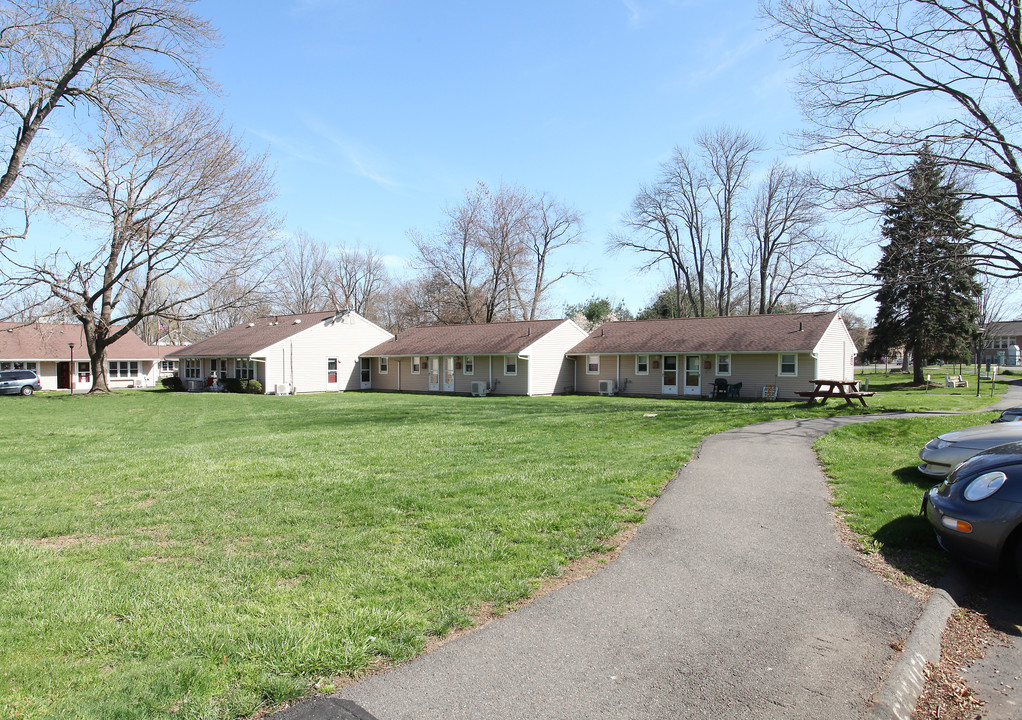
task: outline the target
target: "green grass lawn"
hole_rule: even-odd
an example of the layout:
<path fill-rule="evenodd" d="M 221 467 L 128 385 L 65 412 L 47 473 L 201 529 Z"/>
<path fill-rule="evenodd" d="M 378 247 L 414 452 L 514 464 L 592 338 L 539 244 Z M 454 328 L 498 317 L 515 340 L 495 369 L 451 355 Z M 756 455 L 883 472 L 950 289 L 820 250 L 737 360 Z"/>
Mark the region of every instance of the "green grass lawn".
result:
<path fill-rule="evenodd" d="M 935 367 L 926 368 L 926 373 L 932 374 L 933 383 L 927 388 L 914 386 L 911 373 L 859 371 L 856 376 L 864 388 L 868 382 L 868 389 L 879 393 L 867 401 L 872 411 L 925 411 L 930 410 L 953 411 L 976 410 L 984 408 L 995 402 L 1015 377 L 1006 375 L 998 376 L 991 398 L 991 382 L 982 379 L 977 397 L 976 374 L 962 376 L 971 383 L 969 388 L 943 388 L 944 375 L 955 374 L 951 366 Z"/>
<path fill-rule="evenodd" d="M 811 409 L 800 403 L 714 402 L 613 397 L 479 398 L 348 393 L 286 397 L 132 391 L 97 398 L 44 392 L 32 398 L 1 398 L 5 421 L 0 429 L 0 676 L 0 718 L 228 718 L 246 715 L 320 689 L 328 691 L 335 676 L 360 673 L 382 661 L 402 661 L 420 652 L 428 638 L 471 623 L 475 609 L 492 604 L 498 611 L 529 595 L 540 582 L 580 555 L 601 551 L 622 523 L 642 520 L 642 500 L 656 494 L 704 436 L 733 427 L 783 417 L 855 412 L 832 403 Z M 910 390 L 890 390 L 897 403 L 909 403 Z M 947 402 L 971 407 L 969 396 L 948 396 Z"/>
<path fill-rule="evenodd" d="M 845 516 L 850 527 L 862 536 L 865 550 L 881 552 L 895 565 L 928 581 L 934 580 L 947 567 L 948 557 L 938 546 L 927 521 L 918 514 L 923 493 L 938 482 L 919 473 L 916 468 L 921 462 L 917 454 L 929 440 L 948 431 L 987 423 L 999 413 L 973 413 L 942 417 L 888 419 L 838 428 L 819 439 L 814 446 L 833 487 L 835 504 Z"/>
<path fill-rule="evenodd" d="M 0 429 L 0 684 L 0 716 L 30 718 L 234 717 L 308 693 L 322 678 L 363 671 L 379 659 L 404 660 L 420 652 L 427 638 L 471 622 L 473 610 L 488 602 L 500 609 L 530 594 L 540 580 L 583 554 L 601 550 L 622 522 L 642 519 L 641 500 L 656 494 L 706 434 L 774 417 L 826 413 L 797 405 L 583 397 L 483 398 L 364 394 L 278 397 L 134 391 L 99 398 L 42 393 L 32 398 L 2 398 L 5 421 Z"/>

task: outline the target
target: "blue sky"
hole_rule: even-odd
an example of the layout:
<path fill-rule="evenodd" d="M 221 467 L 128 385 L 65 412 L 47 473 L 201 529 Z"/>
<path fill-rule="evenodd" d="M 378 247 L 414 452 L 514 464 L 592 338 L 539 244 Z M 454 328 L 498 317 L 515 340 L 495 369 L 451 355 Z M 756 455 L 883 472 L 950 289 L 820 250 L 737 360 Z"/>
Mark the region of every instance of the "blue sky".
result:
<path fill-rule="evenodd" d="M 327 245 L 368 244 L 389 257 L 395 270 L 413 253 L 405 232 L 413 228 L 429 233 L 442 221 L 444 207 L 458 203 L 466 190 L 480 180 L 494 186 L 503 182 L 550 194 L 581 211 L 586 223 L 586 244 L 571 260 L 595 269 L 588 282 L 566 281 L 557 287 L 554 311 L 595 294 L 621 300 L 634 312 L 644 306 L 665 282 L 659 274 L 636 275 L 637 255 L 606 256 L 604 248 L 642 182 L 649 181 L 676 144 L 688 145 L 701 130 L 727 123 L 761 136 L 769 149 L 762 156 L 763 165 L 784 153 L 784 134 L 799 127 L 800 115 L 787 87 L 793 72 L 758 18 L 755 0 L 599 0 L 488 2 L 352 2 L 333 0 L 206 0 L 196 8 L 220 29 L 223 45 L 209 58 L 209 68 L 224 92 L 218 101 L 228 119 L 256 151 L 268 150 L 279 186 L 278 209 L 286 215 L 285 231 L 304 230 Z"/>

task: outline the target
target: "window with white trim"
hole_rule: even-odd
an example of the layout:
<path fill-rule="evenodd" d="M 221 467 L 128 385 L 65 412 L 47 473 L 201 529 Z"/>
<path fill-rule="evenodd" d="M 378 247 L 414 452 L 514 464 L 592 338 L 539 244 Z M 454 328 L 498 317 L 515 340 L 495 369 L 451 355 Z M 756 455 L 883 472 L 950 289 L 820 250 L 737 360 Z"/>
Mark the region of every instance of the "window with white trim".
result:
<path fill-rule="evenodd" d="M 251 360 L 247 358 L 235 358 L 235 377 L 241 379 L 255 379 L 255 363 Z"/>
<path fill-rule="evenodd" d="M 463 371 L 464 375 L 474 375 L 474 356 L 465 356 L 463 363 Z"/>
<path fill-rule="evenodd" d="M 421 368 L 421 358 L 417 356 L 411 357 L 411 374 L 420 374 Z"/>
<path fill-rule="evenodd" d="M 177 361 L 169 360 L 162 360 L 160 364 L 160 372 L 173 372 L 177 370 Z"/>
<path fill-rule="evenodd" d="M 138 375 L 138 361 L 109 361 L 109 377 L 115 379 L 121 379 L 134 377 Z"/>
<path fill-rule="evenodd" d="M 721 354 L 716 356 L 716 375 L 721 376 L 731 376 L 731 358 L 729 354 Z"/>
<path fill-rule="evenodd" d="M 635 373 L 638 375 L 648 375 L 649 369 L 649 355 L 636 355 L 635 366 Z"/>
<path fill-rule="evenodd" d="M 184 375 L 185 379 L 201 379 L 201 361 L 198 359 L 184 359 Z"/>
<path fill-rule="evenodd" d="M 778 359 L 779 364 L 778 371 L 778 376 L 797 376 L 798 372 L 797 354 L 779 354 Z"/>
<path fill-rule="evenodd" d="M 504 376 L 513 376 L 517 375 L 517 356 L 513 355 L 507 355 L 504 359 L 505 366 L 504 371 Z"/>
<path fill-rule="evenodd" d="M 586 374 L 599 374 L 600 370 L 600 355 L 587 355 Z"/>
<path fill-rule="evenodd" d="M 388 374 L 389 370 L 389 357 L 380 357 L 379 360 L 379 374 Z"/>

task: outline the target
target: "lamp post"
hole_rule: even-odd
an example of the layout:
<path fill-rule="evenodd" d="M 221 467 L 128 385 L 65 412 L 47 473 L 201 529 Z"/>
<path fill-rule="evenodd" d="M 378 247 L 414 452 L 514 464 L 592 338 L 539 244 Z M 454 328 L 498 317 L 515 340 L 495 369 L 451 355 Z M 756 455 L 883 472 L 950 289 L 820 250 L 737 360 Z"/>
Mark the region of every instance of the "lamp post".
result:
<path fill-rule="evenodd" d="M 983 328 L 980 328 L 977 333 L 976 340 L 976 372 L 977 376 L 976 383 L 976 394 L 978 398 L 980 394 L 981 377 L 980 374 L 981 356 L 984 343 L 983 342 Z"/>
<path fill-rule="evenodd" d="M 69 394 L 73 395 L 74 385 L 74 366 L 73 351 L 74 345 L 73 341 L 68 343 L 70 353 L 69 374 Z"/>

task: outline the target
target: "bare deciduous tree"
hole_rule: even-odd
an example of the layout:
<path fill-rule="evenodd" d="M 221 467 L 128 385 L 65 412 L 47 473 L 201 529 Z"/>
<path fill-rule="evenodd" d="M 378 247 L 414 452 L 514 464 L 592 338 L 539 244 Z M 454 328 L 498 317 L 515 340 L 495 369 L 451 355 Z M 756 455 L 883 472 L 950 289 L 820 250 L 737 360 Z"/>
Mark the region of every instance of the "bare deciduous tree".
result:
<path fill-rule="evenodd" d="M 63 250 L 38 262 L 20 263 L 20 284 L 40 284 L 67 306 L 83 326 L 94 375 L 93 393 L 108 390 L 105 362 L 107 348 L 149 315 L 184 320 L 201 312 L 192 304 L 201 297 L 214 308 L 233 307 L 254 290 L 258 280 L 247 273 L 264 263 L 269 249 L 265 238 L 274 234 L 277 222 L 265 207 L 272 196 L 272 181 L 263 158 L 250 158 L 235 136 L 221 126 L 220 118 L 203 107 L 155 114 L 127 132 L 116 132 L 110 127 L 76 170 L 82 188 L 64 200 L 65 209 L 101 226 L 105 235 L 91 255 L 73 259 Z M 191 282 L 189 294 L 160 298 L 159 292 L 173 279 Z M 232 296 L 216 302 L 220 288 L 235 286 Z M 253 282 L 238 288 L 245 277 Z"/>
<path fill-rule="evenodd" d="M 210 25 L 190 11 L 191 0 L 30 0 L 26 2 L 0 2 L 0 131 L 4 138 L 0 166 L 0 199 L 6 197 L 29 160 L 29 150 L 60 107 L 93 108 L 111 124 L 120 128 L 161 105 L 166 97 L 184 94 L 196 86 L 213 87 L 201 67 L 201 56 L 217 39 Z"/>
<path fill-rule="evenodd" d="M 691 298 L 693 291 L 692 274 L 679 230 L 676 200 L 670 188 L 664 183 L 662 172 L 661 182 L 642 187 L 632 203 L 631 209 L 623 220 L 630 233 L 612 235 L 610 247 L 611 251 L 630 250 L 646 255 L 649 259 L 640 266 L 645 271 L 667 262 L 674 281 L 676 313 L 681 314 L 681 290 L 683 286 Z"/>
<path fill-rule="evenodd" d="M 295 314 L 315 312 L 326 308 L 328 288 L 327 277 L 330 270 L 328 260 L 327 248 L 303 231 L 299 230 L 292 241 L 286 243 L 281 249 L 272 272 L 272 294 L 274 306 L 278 312 L 285 314 Z"/>
<path fill-rule="evenodd" d="M 585 272 L 569 267 L 559 271 L 550 269 L 552 257 L 559 250 L 581 242 L 580 219 L 572 209 L 545 195 L 534 197 L 521 188 L 502 185 L 494 192 L 479 182 L 458 206 L 448 209 L 448 220 L 435 235 L 429 237 L 414 231 L 409 234 L 417 250 L 416 266 L 425 282 L 420 287 L 436 289 L 430 296 L 442 304 L 433 315 L 457 322 L 491 322 L 516 318 L 536 318 L 549 289 L 562 278 Z M 452 303 L 458 310 L 452 313 Z"/>
<path fill-rule="evenodd" d="M 580 244 L 582 240 L 582 219 L 575 210 L 545 194 L 541 194 L 532 204 L 523 252 L 519 254 L 519 260 L 512 268 L 512 285 L 523 320 L 538 320 L 545 294 L 553 285 L 567 277 L 584 275 L 586 271 L 576 269 L 570 266 L 557 272 L 550 272 L 549 264 L 552 254 L 563 248 Z"/>
<path fill-rule="evenodd" d="M 327 286 L 330 300 L 336 310 L 350 309 L 371 319 L 376 319 L 374 304 L 388 279 L 383 260 L 373 249 L 358 245 L 340 249 L 334 265 L 327 275 Z"/>
<path fill-rule="evenodd" d="M 1022 276 L 1022 55 L 1022 11 L 1018 0 L 832 0 L 823 3 L 801 0 L 761 0 L 762 11 L 774 22 L 791 55 L 803 63 L 798 99 L 815 126 L 801 137 L 806 150 L 828 150 L 847 162 L 849 172 L 835 188 L 858 203 L 881 203 L 893 179 L 900 175 L 908 158 L 914 157 L 925 146 L 960 182 L 966 181 L 966 200 L 971 200 L 973 239 L 985 248 L 979 269 L 1002 276 Z"/>
<path fill-rule="evenodd" d="M 760 186 L 749 212 L 747 224 L 753 242 L 751 256 L 758 285 L 758 313 L 762 314 L 775 313 L 784 298 L 791 296 L 793 285 L 798 281 L 803 280 L 815 257 L 818 241 L 817 232 L 819 225 L 818 209 L 819 203 L 817 186 L 813 178 L 778 162 L 771 167 L 767 177 Z"/>
<path fill-rule="evenodd" d="M 732 255 L 733 231 L 738 219 L 740 196 L 748 181 L 754 155 L 761 150 L 759 141 L 743 131 L 727 127 L 720 127 L 713 130 L 701 133 L 697 138 L 696 142 L 703 155 L 710 197 L 717 211 L 719 236 L 716 259 L 718 267 L 716 301 L 716 313 L 721 316 L 728 316 L 732 309 L 733 282 L 735 273 Z"/>

